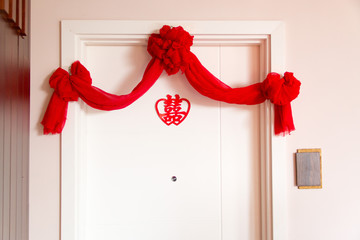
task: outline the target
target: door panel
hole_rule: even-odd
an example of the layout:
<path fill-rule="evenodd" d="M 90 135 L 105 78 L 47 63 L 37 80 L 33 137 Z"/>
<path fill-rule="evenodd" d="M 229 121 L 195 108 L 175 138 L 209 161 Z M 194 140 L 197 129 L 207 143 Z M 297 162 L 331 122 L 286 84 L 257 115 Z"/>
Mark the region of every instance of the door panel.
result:
<path fill-rule="evenodd" d="M 221 103 L 221 140 L 222 152 L 220 160 L 222 167 L 222 214 L 223 240 L 252 239 L 261 239 L 260 210 L 261 199 L 260 192 L 260 148 L 259 139 L 260 133 L 259 129 L 260 123 L 259 106 L 230 105 L 232 104 Z M 240 87 L 259 82 L 260 57 L 259 46 L 226 46 L 221 48 L 221 80 L 234 87 Z"/>
<path fill-rule="evenodd" d="M 91 239 L 169 239 L 260 239 L 286 239 L 287 234 L 286 217 L 286 187 L 284 183 L 285 142 L 272 134 L 272 107 L 268 101 L 258 106 L 236 106 L 212 101 L 195 92 L 180 73 L 172 77 L 163 76 L 148 93 L 128 108 L 114 112 L 102 112 L 86 107 L 84 103 L 70 103 L 67 122 L 61 137 L 61 238 L 68 240 Z M 231 21 L 227 22 L 209 21 L 67 21 L 62 21 L 62 68 L 67 69 L 74 60 L 81 60 L 92 73 L 94 85 L 116 94 L 129 93 L 139 80 L 150 58 L 145 52 L 148 35 L 165 25 L 182 26 L 195 36 L 193 50 L 205 66 L 224 81 L 233 86 L 240 86 L 263 80 L 269 71 L 284 72 L 284 25 L 277 21 Z M 167 126 L 158 119 L 154 109 L 155 101 L 175 92 L 189 99 L 192 105 L 188 118 L 179 126 Z M 177 182 L 171 182 L 170 176 L 178 176 Z M 276 164 L 271 163 L 276 158 Z"/>
<path fill-rule="evenodd" d="M 155 85 L 141 98 L 130 106 L 122 110 L 109 112 L 96 110 L 84 105 L 83 135 L 87 135 L 82 154 L 84 160 L 81 165 L 82 174 L 79 181 L 80 203 L 81 209 L 79 217 L 80 239 L 154 239 L 159 240 L 208 239 L 260 239 L 260 217 L 259 106 L 236 106 L 211 100 L 197 93 L 187 82 L 185 76 L 180 73 L 174 76 L 163 74 Z M 94 85 L 111 92 L 115 89 L 117 94 L 125 94 L 131 90 L 141 78 L 144 69 L 149 60 L 145 45 L 89 46 L 85 49 L 84 65 L 91 71 Z M 205 46 L 199 45 L 191 47 L 193 51 L 210 71 L 232 86 L 246 85 L 259 81 L 259 46 Z M 173 125 L 167 126 L 159 119 L 155 111 L 155 102 L 161 98 L 165 98 L 167 94 L 178 94 L 192 103 L 188 117 L 178 126 Z M 172 181 L 172 176 L 177 176 L 177 182 Z"/>

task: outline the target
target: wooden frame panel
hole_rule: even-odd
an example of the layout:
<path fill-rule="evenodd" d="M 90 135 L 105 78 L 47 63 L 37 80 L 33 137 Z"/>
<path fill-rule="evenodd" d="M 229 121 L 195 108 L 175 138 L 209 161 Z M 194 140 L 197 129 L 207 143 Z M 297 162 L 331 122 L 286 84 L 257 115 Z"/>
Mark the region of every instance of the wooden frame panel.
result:
<path fill-rule="evenodd" d="M 0 13 L 2 17 L 6 20 L 15 31 L 17 31 L 20 36 L 26 36 L 27 27 L 28 9 L 28 0 L 0 0 Z"/>
<path fill-rule="evenodd" d="M 29 98 L 30 91 L 29 56 L 29 39 L 20 37 L 16 31 L 9 27 L 9 23 L 6 18 L 0 19 L 0 128 L 0 232 L 0 239 L 27 239 L 28 225 L 28 194 L 29 138 Z M 4 6 L 4 1 L 1 1 L 2 7 Z M 5 10 L 1 11 L 4 15 Z"/>
<path fill-rule="evenodd" d="M 2 15 L 3 13 L 3 16 L 8 16 L 9 12 L 9 0 L 0 0 L 0 11 Z"/>

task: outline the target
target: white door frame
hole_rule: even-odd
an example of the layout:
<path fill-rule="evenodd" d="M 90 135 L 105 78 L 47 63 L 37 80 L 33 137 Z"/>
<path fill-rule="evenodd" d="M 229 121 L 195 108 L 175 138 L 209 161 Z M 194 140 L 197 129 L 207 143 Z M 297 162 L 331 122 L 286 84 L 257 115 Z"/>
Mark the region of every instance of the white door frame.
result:
<path fill-rule="evenodd" d="M 164 25 L 182 26 L 195 37 L 194 42 L 225 44 L 239 43 L 244 44 L 255 44 L 260 46 L 261 58 L 260 70 L 261 74 L 260 79 L 265 79 L 267 72 L 277 72 L 281 74 L 284 72 L 284 37 L 284 23 L 277 21 L 127 21 L 71 20 L 62 21 L 61 28 L 62 39 L 61 44 L 61 67 L 67 70 L 73 61 L 85 58 L 83 48 L 88 44 L 109 44 L 121 41 L 128 44 L 133 42 L 146 41 L 149 34 L 155 32 Z M 287 240 L 287 218 L 286 182 L 285 155 L 285 138 L 273 136 L 273 112 L 272 105 L 267 101 L 261 105 L 260 111 L 261 186 L 261 208 L 262 240 Z M 80 111 L 81 103 L 70 103 L 69 106 L 67 123 L 61 135 L 61 240 L 78 240 L 77 223 L 79 216 L 77 206 L 82 200 L 76 188 L 82 170 L 78 167 L 82 159 L 79 142 L 85 137 L 81 127 L 82 111 Z"/>

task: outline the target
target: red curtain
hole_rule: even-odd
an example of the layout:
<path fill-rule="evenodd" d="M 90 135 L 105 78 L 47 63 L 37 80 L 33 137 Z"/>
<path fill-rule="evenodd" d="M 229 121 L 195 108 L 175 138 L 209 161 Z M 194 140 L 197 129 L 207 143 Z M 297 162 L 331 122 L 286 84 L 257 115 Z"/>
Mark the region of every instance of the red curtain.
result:
<path fill-rule="evenodd" d="M 216 100 L 234 104 L 243 104 L 252 105 L 261 103 L 268 99 L 275 105 L 275 116 L 274 123 L 275 134 L 285 134 L 289 133 L 295 129 L 293 122 L 290 102 L 298 96 L 301 83 L 294 77 L 292 73 L 286 72 L 282 79 L 278 73 L 269 73 L 266 79 L 262 82 L 240 88 L 232 88 L 222 82 L 214 76 L 202 65 L 198 59 L 190 50 L 193 41 L 193 37 L 181 27 L 175 27 L 163 26 L 160 30 L 159 34 L 152 34 L 149 39 L 148 44 L 148 51 L 152 57 L 144 73 L 142 80 L 129 94 L 120 96 L 108 93 L 96 87 L 92 86 L 92 81 L 89 71 L 77 61 L 72 64 L 71 69 L 71 75 L 59 67 L 50 78 L 50 85 L 54 91 L 42 122 L 44 129 L 44 134 L 53 133 L 61 133 L 66 120 L 68 101 L 77 101 L 79 97 L 91 107 L 102 110 L 116 110 L 126 107 L 135 101 L 151 88 L 164 70 L 170 75 L 175 74 L 180 70 L 184 73 L 188 81 L 197 91 L 203 95 Z"/>

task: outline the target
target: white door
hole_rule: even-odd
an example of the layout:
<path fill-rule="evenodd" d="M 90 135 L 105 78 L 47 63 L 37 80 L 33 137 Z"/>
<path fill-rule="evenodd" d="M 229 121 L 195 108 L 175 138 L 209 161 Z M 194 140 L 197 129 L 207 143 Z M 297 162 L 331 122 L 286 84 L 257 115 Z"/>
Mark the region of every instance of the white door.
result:
<path fill-rule="evenodd" d="M 222 103 L 209 99 L 196 92 L 181 73 L 170 77 L 164 72 L 154 86 L 141 98 L 125 109 L 107 112 L 94 109 L 83 103 L 75 103 L 78 107 L 70 106 L 69 123 L 63 135 L 63 171 L 62 175 L 63 191 L 63 218 L 67 219 L 70 214 L 72 219 L 63 224 L 67 231 L 63 233 L 63 239 L 94 240 L 102 239 L 149 240 L 257 240 L 265 236 L 261 209 L 263 208 L 262 195 L 260 132 L 260 106 L 239 106 Z M 111 35 L 107 39 L 90 36 L 77 52 L 77 57 L 91 73 L 94 85 L 106 91 L 119 95 L 128 93 L 140 80 L 150 57 L 146 50 L 146 36 L 129 36 L 115 38 Z M 196 54 L 205 67 L 224 82 L 233 87 L 240 87 L 261 81 L 266 64 L 263 63 L 265 54 L 261 41 L 223 40 L 212 41 L 195 37 L 192 52 Z M 163 111 L 163 101 L 156 105 L 157 100 L 176 95 L 188 100 L 190 104 L 183 102 L 182 106 L 185 112 L 189 109 L 187 117 L 178 125 L 173 124 L 167 125 L 159 117 L 156 110 Z M 76 155 L 76 162 L 67 161 L 69 141 L 75 141 L 76 149 L 71 154 Z M 72 124 L 71 118 L 78 119 Z"/>

